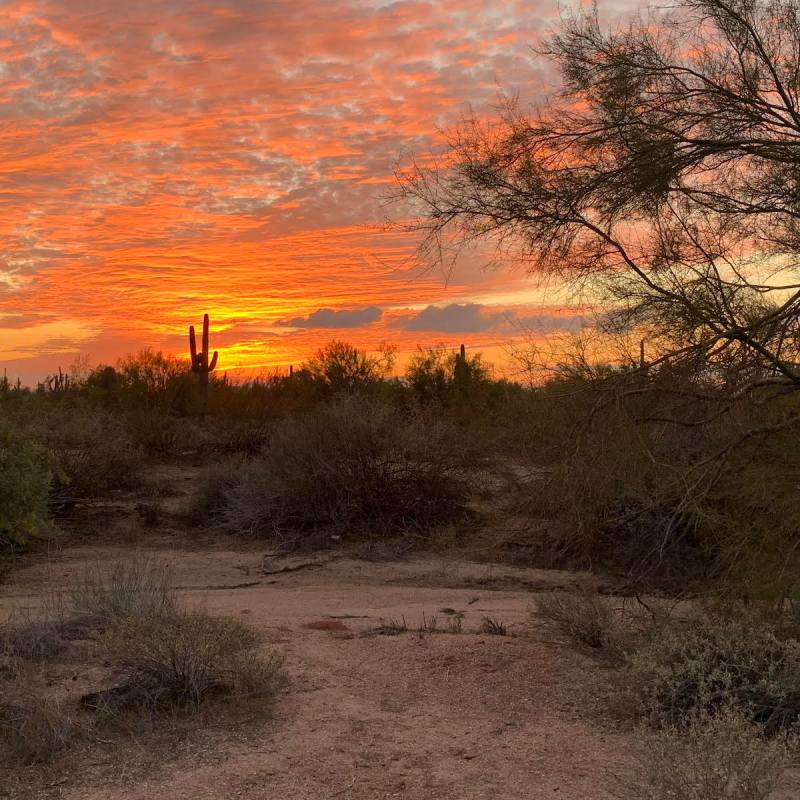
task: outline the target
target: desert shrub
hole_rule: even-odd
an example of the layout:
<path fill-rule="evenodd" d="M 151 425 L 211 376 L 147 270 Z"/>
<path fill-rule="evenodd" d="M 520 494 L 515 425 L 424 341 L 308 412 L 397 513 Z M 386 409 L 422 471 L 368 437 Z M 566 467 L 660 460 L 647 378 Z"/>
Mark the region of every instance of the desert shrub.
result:
<path fill-rule="evenodd" d="M 41 618 L 13 621 L 0 626 L 0 654 L 6 659 L 21 659 L 40 662 L 50 661 L 56 658 L 63 652 L 65 643 L 58 624 L 56 620 L 44 616 Z"/>
<path fill-rule="evenodd" d="M 650 372 L 620 371 L 555 381 L 538 391 L 543 447 L 529 449 L 530 478 L 520 482 L 520 511 L 530 518 L 529 539 L 540 561 L 549 565 L 611 570 L 625 575 L 629 582 L 644 588 L 680 589 L 713 581 L 726 584 L 732 592 L 766 603 L 776 603 L 796 586 L 800 572 L 797 537 L 800 520 L 800 497 L 795 490 L 800 473 L 800 458 L 796 446 L 795 397 L 766 404 L 753 401 L 729 402 L 724 386 L 705 378 L 701 369 L 679 373 L 666 366 Z"/>
<path fill-rule="evenodd" d="M 393 348 L 385 346 L 376 354 L 370 354 L 348 343 L 340 341 L 332 341 L 321 349 L 302 366 L 298 374 L 299 379 L 307 376 L 313 381 L 326 387 L 332 393 L 351 392 L 368 389 L 374 387 L 391 372 L 394 362 L 395 353 Z"/>
<path fill-rule="evenodd" d="M 76 580 L 75 584 L 69 593 L 65 613 L 72 616 L 86 615 L 108 621 L 135 616 L 149 617 L 158 616 L 166 617 L 175 612 L 177 601 L 172 568 L 164 562 L 154 558 L 143 556 L 136 556 L 129 560 L 117 562 L 106 569 L 100 566 L 89 569 Z"/>
<path fill-rule="evenodd" d="M 43 534 L 49 530 L 46 514 L 46 506 L 51 477 L 45 454 L 21 433 L 13 431 L 8 425 L 0 422 L 0 545 L 23 544 L 29 537 Z"/>
<path fill-rule="evenodd" d="M 75 720 L 66 713 L 61 703 L 46 694 L 41 683 L 34 680 L 31 672 L 21 671 L 0 688 L 0 761 L 38 764 L 50 761 L 67 747 L 76 732 Z"/>
<path fill-rule="evenodd" d="M 436 403 L 445 406 L 461 403 L 476 402 L 480 393 L 490 385 L 489 370 L 480 353 L 461 355 L 441 344 L 430 348 L 418 348 L 410 360 L 406 372 L 406 380 L 417 400 L 423 404 Z"/>
<path fill-rule="evenodd" d="M 633 795 L 640 800 L 710 800 L 720 798 L 728 800 L 767 800 L 779 783 L 783 770 L 790 760 L 790 750 L 785 739 L 765 738 L 763 731 L 744 714 L 732 708 L 725 708 L 715 715 L 701 714 L 692 716 L 689 722 L 679 728 L 669 727 L 656 732 L 642 731 L 636 785 Z"/>
<path fill-rule="evenodd" d="M 790 728 L 800 720 L 800 641 L 791 638 L 781 639 L 766 625 L 739 621 L 707 619 L 692 622 L 684 626 L 674 625 L 663 629 L 629 656 L 626 684 L 635 697 L 640 713 L 655 727 L 677 725 L 699 713 L 713 714 L 731 704 L 770 733 Z"/>
<path fill-rule="evenodd" d="M 202 502 L 214 520 L 226 530 L 237 533 L 286 536 L 328 528 L 353 532 L 388 533 L 417 531 L 465 518 L 470 491 L 458 437 L 441 425 L 425 424 L 414 418 L 401 419 L 392 408 L 376 402 L 348 397 L 307 415 L 277 424 L 264 455 L 226 471 L 216 471 Z"/>
<path fill-rule="evenodd" d="M 224 695 L 245 696 L 269 696 L 279 687 L 282 673 L 280 659 L 274 654 L 264 656 L 257 650 L 258 638 L 253 631 L 235 619 L 211 616 L 199 611 L 180 611 L 167 616 L 151 615 L 119 617 L 109 630 L 106 643 L 110 657 L 123 679 L 122 684 L 109 692 L 95 694 L 89 703 L 102 710 L 119 710 L 128 707 L 156 710 L 168 707 L 196 708 L 214 696 Z"/>
<path fill-rule="evenodd" d="M 49 451 L 54 477 L 51 500 L 56 505 L 69 504 L 75 500 L 99 495 L 109 490 L 134 486 L 139 480 L 143 464 L 141 451 L 133 444 L 123 424 L 109 412 L 84 406 L 55 405 L 41 412 L 30 422 L 32 435 Z"/>
<path fill-rule="evenodd" d="M 588 591 L 570 593 L 552 591 L 537 596 L 536 607 L 540 615 L 554 623 L 568 638 L 577 643 L 592 648 L 613 651 L 617 648 L 617 627 L 613 611 L 607 600 L 596 593 Z"/>

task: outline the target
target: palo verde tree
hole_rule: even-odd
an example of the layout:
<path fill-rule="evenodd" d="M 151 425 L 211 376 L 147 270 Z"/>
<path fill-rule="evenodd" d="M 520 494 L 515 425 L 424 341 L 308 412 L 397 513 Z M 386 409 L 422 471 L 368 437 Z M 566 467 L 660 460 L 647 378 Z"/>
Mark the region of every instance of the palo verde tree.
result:
<path fill-rule="evenodd" d="M 614 553 L 628 552 L 631 574 L 661 570 L 670 553 L 679 576 L 691 558 L 751 577 L 760 562 L 774 582 L 797 587 L 800 508 L 795 488 L 800 472 L 795 443 L 800 417 L 793 394 L 800 382 L 800 0 L 677 0 L 610 31 L 602 27 L 595 8 L 568 14 L 540 52 L 560 68 L 560 89 L 546 102 L 531 110 L 506 100 L 493 120 L 467 119 L 451 133 L 441 168 L 417 165 L 399 174 L 400 196 L 417 210 L 411 227 L 422 234 L 421 256 L 440 259 L 451 245 L 488 240 L 535 272 L 582 288 L 606 313 L 604 325 L 612 331 L 648 336 L 647 364 L 610 372 L 609 388 L 590 409 L 583 442 L 564 458 L 561 483 L 546 494 L 558 508 L 545 510 L 544 518 L 564 517 L 571 547 L 577 529 L 592 546 L 602 537 Z"/>
<path fill-rule="evenodd" d="M 424 233 L 422 254 L 439 256 L 453 240 L 490 239 L 530 263 L 531 269 L 585 285 L 610 308 L 610 326 L 648 330 L 650 363 L 694 361 L 740 392 L 770 386 L 800 388 L 800 8 L 799 0 L 679 0 L 671 9 L 636 18 L 620 30 L 603 30 L 595 8 L 566 16 L 542 52 L 560 67 L 561 89 L 552 101 L 528 112 L 507 101 L 495 121 L 468 120 L 450 135 L 445 169 L 415 167 L 399 175 L 402 198 L 413 201 L 419 213 L 414 228 Z"/>

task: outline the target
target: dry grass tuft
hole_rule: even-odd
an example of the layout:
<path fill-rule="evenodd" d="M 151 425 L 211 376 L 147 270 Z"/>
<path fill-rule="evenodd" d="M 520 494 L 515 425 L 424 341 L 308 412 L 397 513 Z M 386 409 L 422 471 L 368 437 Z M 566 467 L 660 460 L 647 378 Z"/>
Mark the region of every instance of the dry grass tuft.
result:
<path fill-rule="evenodd" d="M 280 687 L 282 675 L 281 661 L 275 654 L 263 655 L 258 648 L 258 638 L 252 630 L 235 619 L 211 616 L 200 611 L 181 612 L 166 617 L 157 615 L 119 617 L 109 630 L 105 641 L 111 660 L 123 678 L 121 686 L 83 698 L 83 704 L 100 711 L 113 712 L 132 708 L 154 712 L 175 707 L 194 710 L 215 696 L 270 696 Z"/>
<path fill-rule="evenodd" d="M 612 652 L 617 651 L 617 627 L 612 608 L 606 599 L 595 593 L 588 591 L 583 591 L 578 593 L 550 592 L 539 595 L 536 600 L 536 606 L 540 615 L 557 625 L 568 638 L 577 643 L 593 649 L 600 649 Z"/>
<path fill-rule="evenodd" d="M 6 659 L 4 665 L 7 679 L 0 689 L 0 761 L 15 762 L 31 765 L 49 762 L 68 747 L 75 734 L 77 727 L 75 720 L 66 712 L 62 705 L 45 692 L 45 681 L 27 664 Z"/>
<path fill-rule="evenodd" d="M 137 556 L 130 560 L 113 564 L 108 571 L 99 566 L 87 571 L 78 581 L 70 593 L 68 612 L 74 615 L 91 615 L 110 622 L 120 618 L 134 616 L 146 617 L 155 616 L 169 616 L 175 612 L 177 602 L 172 568 L 164 562 L 151 557 Z"/>
<path fill-rule="evenodd" d="M 767 800 L 779 783 L 783 769 L 789 761 L 790 751 L 789 742 L 784 738 L 765 739 L 763 729 L 753 723 L 741 711 L 728 707 L 714 715 L 702 714 L 693 716 L 681 728 L 669 727 L 656 732 L 642 731 L 642 745 L 639 757 L 637 786 L 633 796 L 640 800 L 723 800 Z"/>
<path fill-rule="evenodd" d="M 506 625 L 496 618 L 485 616 L 482 619 L 479 631 L 486 634 L 493 635 L 504 636 L 508 635 Z"/>

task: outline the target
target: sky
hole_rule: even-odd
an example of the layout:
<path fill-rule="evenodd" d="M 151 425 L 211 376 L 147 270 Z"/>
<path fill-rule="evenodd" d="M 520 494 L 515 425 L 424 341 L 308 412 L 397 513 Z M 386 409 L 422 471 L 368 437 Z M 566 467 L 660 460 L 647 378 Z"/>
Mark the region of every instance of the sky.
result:
<path fill-rule="evenodd" d="M 415 237 L 380 224 L 395 211 L 384 202 L 394 186 L 394 166 L 438 151 L 445 130 L 469 110 L 489 114 L 502 89 L 532 103 L 553 87 L 553 76 L 530 50 L 558 20 L 557 0 L 436 0 L 432 2 L 364 0 L 0 0 L 0 368 L 29 382 L 83 357 L 96 366 L 148 347 L 186 355 L 188 326 L 211 314 L 212 346 L 220 351 L 220 369 L 257 371 L 300 362 L 331 339 L 343 339 L 372 350 L 387 341 L 404 353 L 440 342 L 500 353 L 503 342 L 522 333 L 574 329 L 580 322 L 558 293 L 544 291 L 512 264 L 489 270 L 475 253 L 449 273 L 422 269 L 414 259 Z"/>

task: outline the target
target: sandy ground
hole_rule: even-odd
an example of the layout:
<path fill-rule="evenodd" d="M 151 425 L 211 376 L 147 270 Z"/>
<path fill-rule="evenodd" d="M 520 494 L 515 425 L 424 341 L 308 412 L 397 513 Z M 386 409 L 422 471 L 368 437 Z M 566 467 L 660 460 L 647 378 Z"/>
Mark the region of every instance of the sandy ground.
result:
<path fill-rule="evenodd" d="M 634 741 L 631 733 L 610 712 L 610 671 L 594 659 L 570 649 L 532 613 L 536 590 L 574 584 L 571 574 L 472 564 L 435 557 L 420 557 L 393 563 L 307 557 L 264 556 L 264 549 L 227 550 L 220 546 L 178 550 L 165 541 L 149 549 L 174 563 L 184 602 L 218 613 L 239 616 L 263 633 L 266 645 L 285 653 L 290 682 L 269 716 L 238 731 L 202 729 L 165 751 L 147 754 L 148 742 L 134 742 L 120 755 L 119 749 L 102 750 L 80 767 L 34 790 L 6 787 L 4 796 L 98 800 L 198 800 L 205 798 L 292 800 L 339 798 L 358 800 L 496 800 L 527 799 L 598 800 L 630 796 L 624 785 Z M 62 588 L 88 565 L 132 556 L 133 547 L 74 547 L 14 572 L 0 590 L 0 614 L 13 608 L 36 607 L 45 591 Z M 434 615 L 440 627 L 447 627 L 454 611 L 462 614 L 463 633 L 376 635 L 375 628 L 391 619 L 415 628 Z M 477 633 L 484 616 L 496 617 L 508 626 L 509 637 Z M 799 796 L 800 782 L 790 778 L 781 800 Z M 73 691 L 89 685 L 91 676 L 72 675 Z"/>

